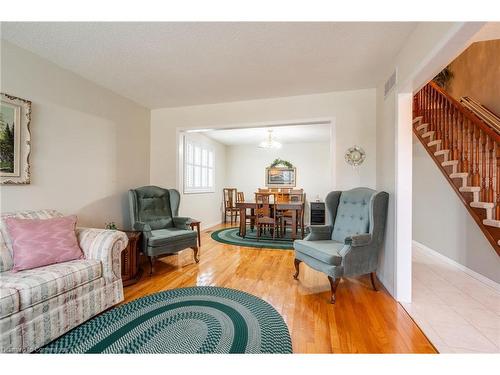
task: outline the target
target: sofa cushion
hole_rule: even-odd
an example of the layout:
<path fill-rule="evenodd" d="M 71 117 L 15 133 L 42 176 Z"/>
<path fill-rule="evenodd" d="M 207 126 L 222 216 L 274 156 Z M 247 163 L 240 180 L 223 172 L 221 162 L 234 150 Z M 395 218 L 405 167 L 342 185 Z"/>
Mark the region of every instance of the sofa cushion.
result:
<path fill-rule="evenodd" d="M 343 243 L 331 240 L 308 241 L 304 240 L 295 240 L 294 243 L 294 249 L 298 252 L 300 252 L 324 263 L 332 265 L 341 265 L 342 261 L 342 256 L 339 254 L 345 245 Z"/>
<path fill-rule="evenodd" d="M 65 262 L 78 259 L 83 259 L 83 254 L 78 244 L 75 230 L 77 217 L 73 214 L 72 216 L 43 219 L 34 219 L 6 218 L 5 221 L 12 243 L 14 263 L 12 271 L 17 271 L 35 268 L 52 264 Z"/>
<path fill-rule="evenodd" d="M 340 242 L 344 242 L 347 237 L 358 234 L 364 234 L 369 232 L 370 219 L 370 215 L 369 211 L 371 198 L 374 193 L 372 190 L 359 188 L 348 191 L 342 193 L 340 197 L 333 229 L 332 234 L 332 240 Z"/>
<path fill-rule="evenodd" d="M 19 311 L 20 305 L 19 294 L 16 289 L 10 288 L 0 288 L 0 318 L 3 318 L 14 313 Z"/>
<path fill-rule="evenodd" d="M 55 210 L 47 209 L 31 211 L 23 211 L 4 213 L 1 214 L 0 227 L 0 272 L 8 271 L 13 268 L 12 247 L 9 234 L 5 225 L 5 219 L 9 217 L 32 219 L 44 219 L 64 216 Z"/>
<path fill-rule="evenodd" d="M 167 229 L 163 229 L 155 230 L 151 231 L 152 237 L 149 238 L 148 242 L 149 246 L 156 247 L 165 245 L 170 243 L 173 241 L 185 240 L 194 238 L 198 237 L 195 231 L 176 228 L 169 228 Z"/>
<path fill-rule="evenodd" d="M 21 310 L 39 303 L 71 290 L 79 286 L 101 277 L 102 273 L 102 266 L 99 260 L 87 259 L 89 260 L 77 260 L 55 264 L 38 268 L 16 272 L 11 271 L 3 272 L 0 278 L 0 288 L 15 289 L 19 295 Z"/>
<path fill-rule="evenodd" d="M 136 195 L 137 215 L 137 221 L 148 223 L 153 230 L 173 227 L 173 217 L 171 209 L 169 191 L 155 186 L 148 186 L 140 188 L 134 190 L 134 194 Z"/>

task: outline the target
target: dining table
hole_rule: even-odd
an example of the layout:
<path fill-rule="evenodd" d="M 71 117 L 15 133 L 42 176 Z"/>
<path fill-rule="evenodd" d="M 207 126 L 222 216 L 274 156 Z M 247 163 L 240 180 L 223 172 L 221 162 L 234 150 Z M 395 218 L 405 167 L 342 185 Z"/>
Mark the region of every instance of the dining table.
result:
<path fill-rule="evenodd" d="M 283 202 L 277 202 L 272 204 L 276 210 L 285 211 L 291 211 L 292 224 L 291 229 L 291 237 L 294 241 L 297 237 L 298 219 L 301 217 L 300 212 L 304 210 L 304 206 L 303 202 L 291 201 L 287 201 Z M 236 206 L 240 211 L 240 216 L 239 235 L 244 238 L 246 236 L 246 232 L 247 210 L 251 210 L 251 216 L 253 216 L 254 212 L 257 207 L 257 203 L 253 200 L 244 200 L 246 201 L 236 202 Z M 301 235 L 301 239 L 304 234 L 304 229 L 302 225 Z M 253 223 L 251 223 L 251 228 L 253 227 Z"/>

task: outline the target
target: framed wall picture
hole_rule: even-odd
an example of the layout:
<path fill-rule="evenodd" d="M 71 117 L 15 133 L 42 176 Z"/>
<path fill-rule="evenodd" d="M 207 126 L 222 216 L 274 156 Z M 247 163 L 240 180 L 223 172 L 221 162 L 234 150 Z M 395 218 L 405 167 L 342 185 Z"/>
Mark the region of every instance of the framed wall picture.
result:
<path fill-rule="evenodd" d="M 267 167 L 266 170 L 266 187 L 276 188 L 283 187 L 285 188 L 290 187 L 296 187 L 296 167 L 289 168 L 283 167 Z"/>
<path fill-rule="evenodd" d="M 30 134 L 31 108 L 31 102 L 27 100 L 1 93 L 0 118 L 0 184 L 30 184 L 30 163 L 29 165 L 31 135 Z"/>

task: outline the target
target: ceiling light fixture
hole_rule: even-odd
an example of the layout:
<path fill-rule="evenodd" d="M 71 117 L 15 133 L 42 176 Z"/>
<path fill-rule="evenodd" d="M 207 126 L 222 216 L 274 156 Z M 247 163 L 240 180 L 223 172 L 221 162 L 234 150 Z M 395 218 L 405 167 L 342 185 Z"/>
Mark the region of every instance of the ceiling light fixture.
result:
<path fill-rule="evenodd" d="M 274 130 L 270 129 L 268 131 L 268 139 L 264 141 L 262 141 L 259 145 L 260 148 L 267 148 L 274 149 L 278 149 L 282 147 L 282 144 L 273 139 L 272 132 Z"/>

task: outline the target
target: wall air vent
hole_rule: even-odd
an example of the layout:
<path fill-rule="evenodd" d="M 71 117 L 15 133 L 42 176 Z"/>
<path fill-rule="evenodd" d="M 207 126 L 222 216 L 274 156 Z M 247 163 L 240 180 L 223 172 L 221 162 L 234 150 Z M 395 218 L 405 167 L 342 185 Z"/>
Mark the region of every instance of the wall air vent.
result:
<path fill-rule="evenodd" d="M 397 70 L 394 70 L 394 71 L 385 83 L 384 88 L 384 98 L 386 98 L 388 94 L 389 94 L 396 84 L 397 82 Z"/>

